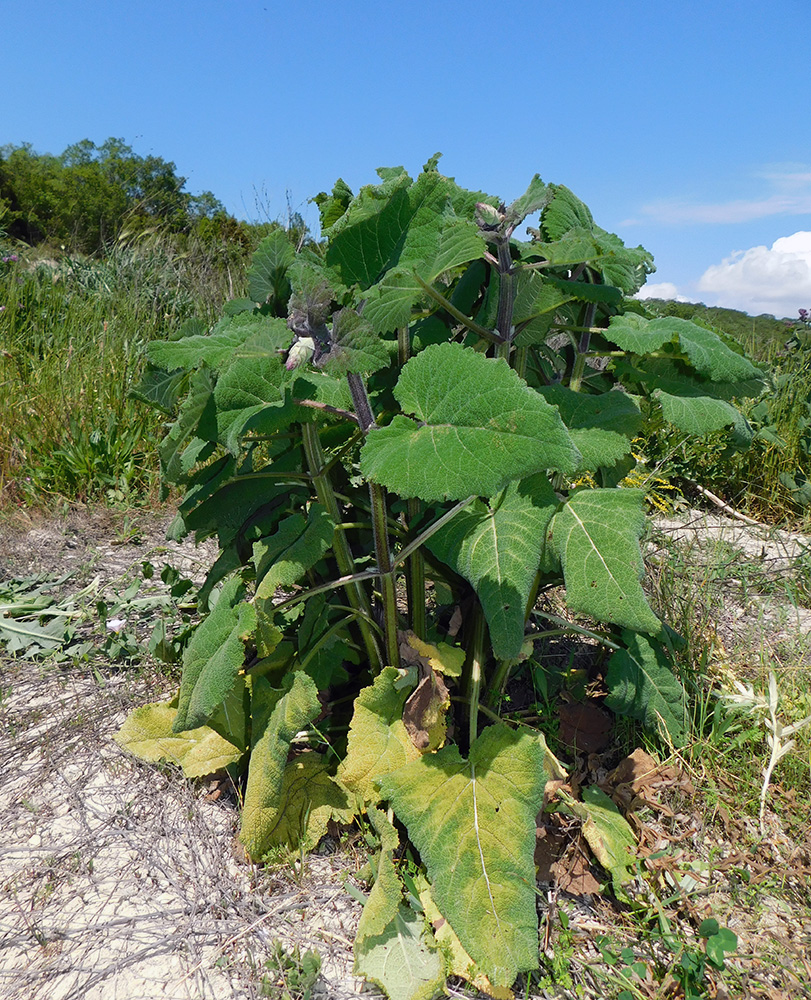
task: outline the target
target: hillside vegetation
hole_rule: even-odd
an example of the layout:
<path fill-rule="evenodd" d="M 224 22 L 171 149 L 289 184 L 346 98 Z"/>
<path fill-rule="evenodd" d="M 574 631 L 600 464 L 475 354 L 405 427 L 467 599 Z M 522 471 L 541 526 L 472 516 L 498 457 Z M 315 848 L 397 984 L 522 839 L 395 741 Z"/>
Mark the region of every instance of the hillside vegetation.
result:
<path fill-rule="evenodd" d="M 783 347 L 796 321 L 776 318 L 770 314 L 750 315 L 739 310 L 696 303 L 652 298 L 644 300 L 644 306 L 650 313 L 661 316 L 672 316 L 700 322 L 722 331 L 736 340 L 751 354 L 759 358 L 766 358 L 773 349 Z"/>

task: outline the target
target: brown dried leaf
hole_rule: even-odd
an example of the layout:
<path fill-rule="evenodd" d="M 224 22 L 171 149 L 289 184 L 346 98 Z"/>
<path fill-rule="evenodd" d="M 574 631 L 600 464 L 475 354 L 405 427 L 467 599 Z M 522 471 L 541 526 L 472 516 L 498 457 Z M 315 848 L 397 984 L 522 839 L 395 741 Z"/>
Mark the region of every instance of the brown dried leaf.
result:
<path fill-rule="evenodd" d="M 591 702 L 587 701 L 582 703 L 569 704 L 561 703 L 558 709 L 560 724 L 560 739 L 566 744 L 581 752 L 588 753 L 595 753 L 609 745 L 612 720 L 609 714 Z"/>
<path fill-rule="evenodd" d="M 441 677 L 429 667 L 427 673 L 406 701 L 403 713 L 403 723 L 415 747 L 424 751 L 437 750 L 444 742 L 446 731 L 445 715 L 450 705 L 450 699 L 447 687 Z"/>
<path fill-rule="evenodd" d="M 573 895 L 580 896 L 598 894 L 601 889 L 601 883 L 592 875 L 587 858 L 578 850 L 568 863 L 558 862 L 553 866 L 558 888 Z"/>

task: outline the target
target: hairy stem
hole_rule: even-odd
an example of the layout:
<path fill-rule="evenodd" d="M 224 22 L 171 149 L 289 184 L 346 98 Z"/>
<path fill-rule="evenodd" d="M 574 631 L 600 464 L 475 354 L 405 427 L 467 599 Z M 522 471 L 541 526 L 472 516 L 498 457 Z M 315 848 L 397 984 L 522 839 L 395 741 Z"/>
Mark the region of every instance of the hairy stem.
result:
<path fill-rule="evenodd" d="M 510 343 L 514 337 L 513 322 L 513 315 L 516 289 L 512 267 L 512 260 L 510 252 L 509 237 L 506 236 L 498 241 L 499 298 L 498 303 L 496 326 L 498 334 L 502 340 Z M 506 355 L 500 351 L 499 356 L 509 357 L 509 348 Z"/>
<path fill-rule="evenodd" d="M 425 640 L 427 632 L 425 598 L 425 572 L 424 559 L 421 551 L 417 549 L 409 556 L 407 564 L 407 577 L 409 612 L 411 628 L 418 637 Z M 407 513 L 409 525 L 417 520 L 421 513 L 421 502 L 416 499 L 408 499 L 407 504 Z"/>
<path fill-rule="evenodd" d="M 469 714 L 469 740 L 471 747 L 478 735 L 478 718 L 480 707 L 480 696 L 483 673 L 483 667 L 486 655 L 485 650 L 485 643 L 486 627 L 484 615 L 481 605 L 477 602 L 475 606 L 471 648 L 471 663 L 468 681 L 467 697 Z"/>
<path fill-rule="evenodd" d="M 307 422 L 301 425 L 303 445 L 308 466 L 319 501 L 325 508 L 336 526 L 342 523 L 341 514 L 329 475 L 325 470 L 325 459 L 316 424 Z M 369 662 L 373 669 L 382 669 L 383 665 L 381 653 L 373 632 L 367 619 L 371 617 L 371 603 L 360 581 L 356 581 L 345 585 L 347 599 L 351 607 L 359 612 L 357 621 Z M 355 563 L 345 532 L 336 528 L 333 538 L 333 551 L 341 576 L 350 576 L 354 573 Z"/>
<path fill-rule="evenodd" d="M 387 518 L 385 489 L 377 484 L 370 482 L 369 487 L 372 509 L 372 523 L 377 563 L 380 573 L 383 608 L 385 644 L 387 665 L 399 666 L 399 645 L 397 639 L 397 615 L 395 574 L 392 561 L 386 522 Z"/>
<path fill-rule="evenodd" d="M 370 482 L 369 487 L 373 532 L 377 566 L 380 575 L 383 612 L 386 661 L 388 665 L 399 666 L 399 647 L 397 639 L 397 613 L 395 577 L 388 532 L 386 493 L 382 486 Z M 375 422 L 365 385 L 361 376 L 354 373 L 348 373 L 347 379 L 361 430 L 366 433 Z"/>

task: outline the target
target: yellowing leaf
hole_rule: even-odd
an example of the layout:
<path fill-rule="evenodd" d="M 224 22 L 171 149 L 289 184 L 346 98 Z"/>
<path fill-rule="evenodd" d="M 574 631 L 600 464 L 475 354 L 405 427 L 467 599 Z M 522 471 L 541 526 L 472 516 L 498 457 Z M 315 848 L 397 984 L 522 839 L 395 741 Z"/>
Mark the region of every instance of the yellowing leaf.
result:
<path fill-rule="evenodd" d="M 403 822 L 427 869 L 437 904 L 474 961 L 497 987 L 511 987 L 518 973 L 538 967 L 538 935 L 534 870 L 535 818 L 542 804 L 546 779 L 544 753 L 538 740 L 526 733 L 516 733 L 502 723 L 486 729 L 471 747 L 468 761 L 461 757 L 457 746 L 447 746 L 433 754 L 427 754 L 379 780 L 380 792 Z"/>
<path fill-rule="evenodd" d="M 314 682 L 304 673 L 296 672 L 286 677 L 283 690 L 274 690 L 265 677 L 254 678 L 252 688 L 252 705 L 253 727 L 251 757 L 245 794 L 240 837 L 252 859 L 258 860 L 271 846 L 282 802 L 282 790 L 287 757 L 293 737 L 317 715 L 321 708 Z"/>
<path fill-rule="evenodd" d="M 367 802 L 379 801 L 379 795 L 373 781 L 421 755 L 414 745 L 409 737 L 402 719 L 403 709 L 409 690 L 397 691 L 394 686 L 400 675 L 396 667 L 386 667 L 375 680 L 372 686 L 363 689 L 355 702 L 355 709 L 348 737 L 347 755 L 338 770 L 338 779 L 344 786 Z"/>
<path fill-rule="evenodd" d="M 432 924 L 436 941 L 443 949 L 450 963 L 448 973 L 462 978 L 471 983 L 474 988 L 497 1000 L 513 1000 L 514 994 L 512 990 L 506 987 L 495 987 L 488 978 L 476 965 L 459 940 L 451 925 L 441 913 L 433 899 L 430 886 L 426 883 L 419 895 L 427 920 Z"/>
<path fill-rule="evenodd" d="M 615 893 L 626 898 L 623 886 L 633 878 L 635 870 L 636 838 L 632 829 L 610 798 L 597 786 L 588 786 L 582 790 L 583 801 L 579 803 L 561 789 L 557 793 L 570 810 L 582 820 L 582 832 L 597 860 L 612 877 Z"/>
<path fill-rule="evenodd" d="M 377 866 L 377 877 L 360 919 L 355 941 L 355 972 L 383 988 L 391 1000 L 430 1000 L 445 983 L 445 969 L 442 955 L 428 938 L 424 921 L 403 902 L 401 884 L 394 865 L 393 854 L 400 842 L 397 832 L 381 811 L 371 807 L 368 816 L 381 839 L 381 850 Z"/>
<path fill-rule="evenodd" d="M 425 657 L 432 669 L 437 672 L 449 677 L 460 677 L 466 655 L 463 649 L 441 642 L 435 646 L 420 639 L 412 632 L 408 632 L 406 637 L 408 645 L 417 652 L 420 656 Z"/>
<path fill-rule="evenodd" d="M 215 773 L 238 761 L 244 752 L 206 726 L 176 734 L 171 730 L 178 711 L 174 702 L 148 704 L 135 709 L 130 713 L 114 739 L 119 746 L 145 761 L 153 763 L 163 760 L 181 766 L 187 777 L 196 778 Z"/>
<path fill-rule="evenodd" d="M 301 847 L 306 851 L 312 850 L 327 832 L 329 819 L 344 823 L 350 823 L 354 817 L 355 811 L 346 793 L 328 774 L 328 765 L 323 756 L 313 752 L 306 752 L 289 761 L 285 768 L 275 815 L 266 828 L 266 850 L 278 845 L 296 849 Z"/>

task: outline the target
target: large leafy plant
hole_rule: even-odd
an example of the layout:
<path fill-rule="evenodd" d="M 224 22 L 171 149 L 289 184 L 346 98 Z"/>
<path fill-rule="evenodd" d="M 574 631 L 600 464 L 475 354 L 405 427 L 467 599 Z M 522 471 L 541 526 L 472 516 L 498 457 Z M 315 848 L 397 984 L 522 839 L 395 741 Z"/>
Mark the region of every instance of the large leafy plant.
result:
<path fill-rule="evenodd" d="M 530 652 L 540 588 L 563 583 L 570 610 L 599 624 L 590 631 L 612 651 L 605 676 L 611 709 L 635 717 L 677 745 L 684 737 L 684 693 L 667 662 L 674 636 L 651 609 L 641 585 L 644 494 L 622 484 L 634 461 L 630 442 L 651 414 L 695 435 L 726 427 L 743 439 L 749 431 L 731 399 L 757 389 L 758 370 L 714 334 L 683 319 L 647 319 L 631 297 L 652 269 L 652 257 L 596 226 L 587 207 L 565 187 L 534 180 L 510 206 L 440 175 L 435 156 L 414 180 L 401 168 L 378 170 L 381 182 L 354 195 L 342 181 L 319 198 L 324 244 L 297 252 L 280 232 L 263 241 L 250 270 L 249 299 L 228 302 L 223 319 L 210 331 L 190 323 L 176 338 L 153 345 L 140 395 L 173 416 L 162 450 L 165 477 L 184 491 L 173 534 L 217 535 L 221 550 L 200 595 L 212 608 L 185 651 L 180 689 L 174 702 L 136 709 L 121 732 L 120 741 L 147 759 L 175 758 L 191 776 L 230 766 L 246 774 L 241 838 L 252 859 L 282 845 L 314 845 L 332 820 L 366 815 L 381 844 L 356 943 L 357 969 L 398 997 L 429 997 L 451 971 L 503 996 L 518 974 L 539 964 L 533 854 L 535 824 L 547 780 L 562 773 L 539 733 L 499 718 L 500 695 L 514 668 Z M 628 876 L 627 831 L 598 792 L 560 805 L 585 818 L 618 886 Z M 530 215 L 540 220 L 523 241 L 515 233 Z M 419 876 L 405 875 L 402 850 L 418 865 Z"/>

